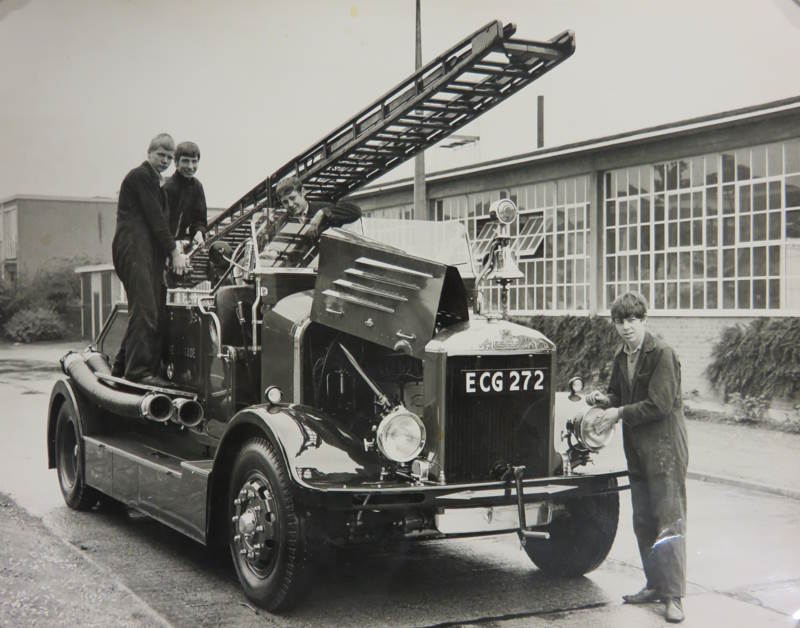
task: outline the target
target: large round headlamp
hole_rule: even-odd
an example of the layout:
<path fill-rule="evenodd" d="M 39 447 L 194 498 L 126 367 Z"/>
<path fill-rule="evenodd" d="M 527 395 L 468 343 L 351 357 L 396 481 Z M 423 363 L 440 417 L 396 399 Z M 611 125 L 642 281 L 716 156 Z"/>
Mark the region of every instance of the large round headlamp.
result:
<path fill-rule="evenodd" d="M 595 432 L 594 427 L 597 422 L 604 412 L 602 408 L 595 406 L 590 408 L 580 417 L 573 419 L 572 424 L 572 430 L 579 444 L 589 451 L 594 452 L 598 451 L 604 447 L 610 441 L 614 434 L 616 426 L 612 425 L 609 429 L 599 434 Z"/>
<path fill-rule="evenodd" d="M 417 457 L 425 445 L 426 433 L 424 425 L 419 417 L 401 405 L 391 411 L 381 420 L 376 433 L 376 441 L 379 451 L 387 458 L 396 462 L 407 462 Z"/>
<path fill-rule="evenodd" d="M 494 214 L 501 223 L 505 224 L 509 224 L 513 222 L 517 215 L 517 206 L 511 199 L 505 198 L 493 202 L 490 206 L 490 214 Z"/>

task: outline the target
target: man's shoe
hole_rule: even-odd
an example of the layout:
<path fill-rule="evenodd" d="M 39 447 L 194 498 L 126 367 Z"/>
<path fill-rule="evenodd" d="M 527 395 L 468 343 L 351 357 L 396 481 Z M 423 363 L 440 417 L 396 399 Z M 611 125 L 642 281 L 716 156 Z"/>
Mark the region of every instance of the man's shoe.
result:
<path fill-rule="evenodd" d="M 682 606 L 681 598 L 667 598 L 665 604 L 665 618 L 667 622 L 674 623 L 679 623 L 684 620 L 685 616 Z"/>
<path fill-rule="evenodd" d="M 633 604 L 642 604 L 661 600 L 660 596 L 656 589 L 645 587 L 637 593 L 623 596 L 624 603 Z"/>

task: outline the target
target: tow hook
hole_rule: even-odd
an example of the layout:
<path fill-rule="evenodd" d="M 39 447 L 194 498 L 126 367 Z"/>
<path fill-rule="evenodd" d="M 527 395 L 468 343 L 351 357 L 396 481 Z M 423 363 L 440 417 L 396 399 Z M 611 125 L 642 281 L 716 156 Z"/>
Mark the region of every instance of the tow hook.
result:
<path fill-rule="evenodd" d="M 509 469 L 513 474 L 515 482 L 516 488 L 519 524 L 518 534 L 521 545 L 525 546 L 528 539 L 535 539 L 548 540 L 551 535 L 547 532 L 527 530 L 527 527 L 522 480 L 526 466 L 514 466 Z"/>

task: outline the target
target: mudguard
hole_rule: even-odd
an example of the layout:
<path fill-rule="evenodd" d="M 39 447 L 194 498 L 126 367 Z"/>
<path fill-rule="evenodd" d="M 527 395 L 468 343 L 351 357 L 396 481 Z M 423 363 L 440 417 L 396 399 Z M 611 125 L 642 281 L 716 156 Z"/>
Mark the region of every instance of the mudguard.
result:
<path fill-rule="evenodd" d="M 365 452 L 363 442 L 341 428 L 335 419 L 306 406 L 296 405 L 285 405 L 271 406 L 263 404 L 240 411 L 231 421 L 218 447 L 214 467 L 217 468 L 217 461 L 227 453 L 229 443 L 234 440 L 243 427 L 250 425 L 266 431 L 270 439 L 280 452 L 295 483 L 302 488 L 323 491 L 330 488 L 340 488 L 353 484 L 380 481 L 381 462 L 377 455 Z"/>
<path fill-rule="evenodd" d="M 47 442 L 48 468 L 55 468 L 55 438 L 56 422 L 60 405 L 66 401 L 71 401 L 76 411 L 76 416 L 81 436 L 90 432 L 95 421 L 96 407 L 87 400 L 76 388 L 71 379 L 65 376 L 58 379 L 53 387 L 48 405 L 47 422 Z"/>

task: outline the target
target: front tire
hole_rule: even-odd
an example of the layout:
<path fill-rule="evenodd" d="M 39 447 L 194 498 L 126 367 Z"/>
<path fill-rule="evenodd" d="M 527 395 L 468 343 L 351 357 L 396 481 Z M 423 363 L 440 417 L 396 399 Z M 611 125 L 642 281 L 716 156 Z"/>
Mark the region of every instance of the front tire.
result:
<path fill-rule="evenodd" d="M 271 612 L 285 611 L 293 605 L 304 590 L 309 571 L 310 554 L 304 517 L 296 511 L 287 470 L 280 457 L 269 442 L 261 437 L 246 442 L 239 453 L 233 466 L 228 495 L 228 534 L 230 551 L 238 577 L 248 599 Z"/>
<path fill-rule="evenodd" d="M 617 530 L 619 515 L 619 496 L 617 492 L 593 496 L 570 499 L 564 503 L 564 508 L 554 513 L 553 520 L 545 530 L 551 534 L 548 540 L 528 539 L 524 547 L 531 560 L 545 573 L 562 577 L 575 577 L 583 575 L 597 568 L 606 558 L 613 544 Z M 617 479 L 612 478 L 609 488 L 617 488 Z"/>
<path fill-rule="evenodd" d="M 57 470 L 60 489 L 65 502 L 70 508 L 81 511 L 91 509 L 100 499 L 100 493 L 86 484 L 85 477 L 85 465 L 84 450 L 77 417 L 77 413 L 70 400 L 65 400 L 60 406 L 56 421 L 55 450 L 55 465 Z"/>

